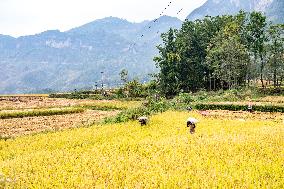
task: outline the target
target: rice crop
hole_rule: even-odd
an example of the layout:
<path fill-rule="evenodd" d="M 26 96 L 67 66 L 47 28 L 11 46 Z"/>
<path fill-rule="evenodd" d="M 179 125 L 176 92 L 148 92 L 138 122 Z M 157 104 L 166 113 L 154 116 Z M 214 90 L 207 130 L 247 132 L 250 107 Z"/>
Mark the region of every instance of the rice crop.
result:
<path fill-rule="evenodd" d="M 264 120 L 259 119 L 260 115 L 256 114 L 241 120 L 237 117 L 213 117 L 203 116 L 197 112 L 183 112 L 169 111 L 151 117 L 148 126 L 141 127 L 137 121 L 133 121 L 117 124 L 97 125 L 87 128 L 81 128 L 53 133 L 48 133 L 22 137 L 0 141 L 0 168 L 2 185 L 7 188 L 283 188 L 284 184 L 283 176 L 284 172 L 283 160 L 284 156 L 284 124 L 281 119 L 283 114 L 275 114 L 276 120 L 272 119 Z M 190 135 L 185 122 L 189 116 L 195 117 L 200 121 L 197 126 L 195 135 Z"/>

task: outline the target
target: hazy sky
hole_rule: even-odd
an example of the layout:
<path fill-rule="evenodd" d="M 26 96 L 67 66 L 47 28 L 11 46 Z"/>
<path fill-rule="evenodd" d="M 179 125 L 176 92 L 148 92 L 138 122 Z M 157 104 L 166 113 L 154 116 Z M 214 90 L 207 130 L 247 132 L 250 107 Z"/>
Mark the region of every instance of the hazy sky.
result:
<path fill-rule="evenodd" d="M 0 34 L 3 34 L 15 36 L 20 36 L 38 33 L 46 30 L 57 29 L 64 31 L 104 17 L 112 16 L 126 19 L 133 22 L 138 22 L 157 18 L 170 1 L 172 2 L 170 7 L 165 11 L 165 15 L 175 16 L 181 19 L 185 19 L 188 14 L 194 9 L 202 5 L 207 0 L 0 0 Z M 184 9 L 178 16 L 177 13 L 182 8 Z"/>

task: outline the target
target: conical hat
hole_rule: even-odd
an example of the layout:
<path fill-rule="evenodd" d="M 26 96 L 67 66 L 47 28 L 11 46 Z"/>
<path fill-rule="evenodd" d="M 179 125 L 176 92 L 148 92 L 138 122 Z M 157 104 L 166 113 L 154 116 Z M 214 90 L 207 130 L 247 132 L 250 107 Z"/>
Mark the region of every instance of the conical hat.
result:
<path fill-rule="evenodd" d="M 197 119 L 190 117 L 187 119 L 187 122 L 189 122 L 193 124 L 195 124 L 199 122 Z"/>

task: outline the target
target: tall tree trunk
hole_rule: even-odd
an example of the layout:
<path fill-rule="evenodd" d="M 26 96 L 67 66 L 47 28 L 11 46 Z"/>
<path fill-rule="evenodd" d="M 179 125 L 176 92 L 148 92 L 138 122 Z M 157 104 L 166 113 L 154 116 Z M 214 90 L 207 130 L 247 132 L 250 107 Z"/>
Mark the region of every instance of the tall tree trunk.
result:
<path fill-rule="evenodd" d="M 277 78 L 277 71 L 275 67 L 273 75 L 274 88 L 276 88 L 277 84 L 277 80 L 276 82 Z"/>
<path fill-rule="evenodd" d="M 249 60 L 248 62 L 246 76 L 247 84 L 249 88 L 250 85 L 250 74 L 251 68 L 250 70 L 251 66 L 251 61 Z M 250 58 L 249 57 L 249 59 L 250 59 Z"/>
<path fill-rule="evenodd" d="M 260 69 L 261 72 L 260 78 L 261 77 L 262 88 L 264 88 L 263 74 L 264 67 L 264 63 L 263 56 L 262 54 L 260 55 L 261 61 L 261 71 Z"/>
<path fill-rule="evenodd" d="M 215 76 L 213 82 L 214 80 L 214 92 L 216 89 L 216 79 Z"/>

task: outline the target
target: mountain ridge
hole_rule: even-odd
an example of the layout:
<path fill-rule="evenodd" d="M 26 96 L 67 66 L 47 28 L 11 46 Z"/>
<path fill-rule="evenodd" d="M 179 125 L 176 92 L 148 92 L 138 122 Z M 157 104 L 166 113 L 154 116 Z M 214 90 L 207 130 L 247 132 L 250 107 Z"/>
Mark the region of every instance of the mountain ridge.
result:
<path fill-rule="evenodd" d="M 207 15 L 212 16 L 222 15 L 229 14 L 235 14 L 239 12 L 241 10 L 243 10 L 247 12 L 258 11 L 262 12 L 266 14 L 270 20 L 276 23 L 284 23 L 284 1 L 282 0 L 207 0 L 204 4 L 193 11 L 187 16 L 187 19 L 192 21 L 197 19 L 201 19 Z"/>
<path fill-rule="evenodd" d="M 176 18 L 164 16 L 159 18 L 157 22 L 151 21 L 146 21 L 139 23 L 132 23 L 122 19 L 111 17 L 94 21 L 64 32 L 57 30 L 48 30 L 34 35 L 22 36 L 15 38 L 11 36 L 4 35 L 0 35 L 0 65 L 2 69 L 0 71 L 0 93 L 19 93 L 40 92 L 46 90 L 66 91 L 94 86 L 96 82 L 101 83 L 101 71 L 104 71 L 104 81 L 108 86 L 120 84 L 119 73 L 123 68 L 128 69 L 131 77 L 137 76 L 142 80 L 146 79 L 147 74 L 155 72 L 156 68 L 152 59 L 157 54 L 157 50 L 155 46 L 161 42 L 160 35 L 161 32 L 166 32 L 170 27 L 179 28 L 183 22 Z M 159 29 L 159 34 L 156 33 Z"/>

